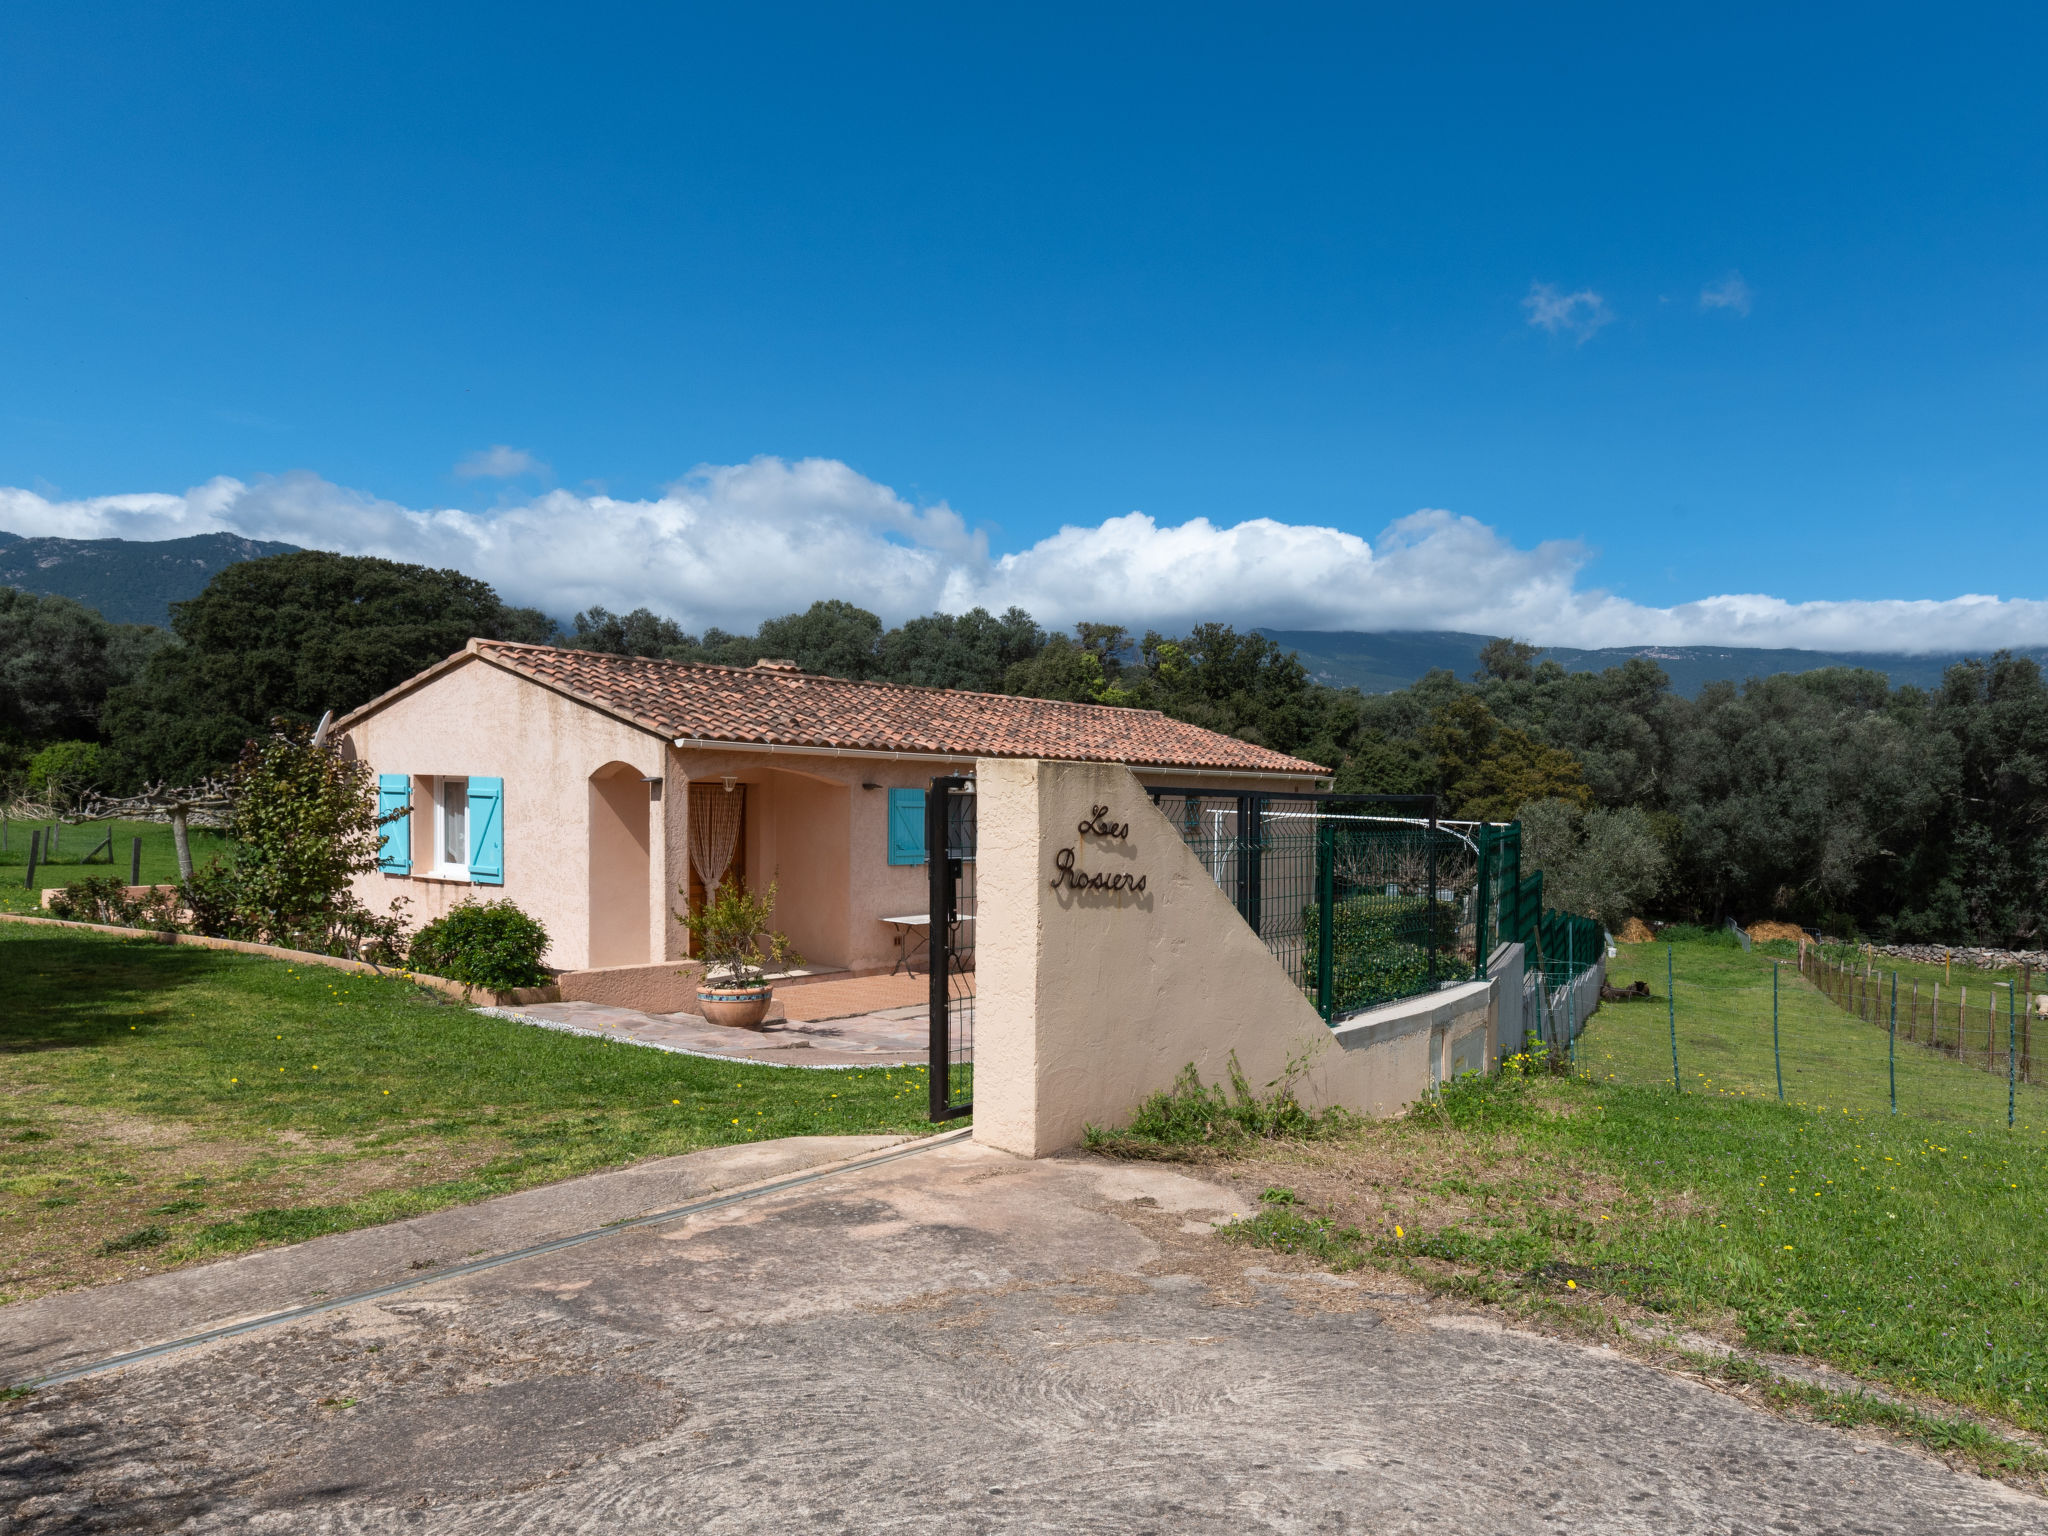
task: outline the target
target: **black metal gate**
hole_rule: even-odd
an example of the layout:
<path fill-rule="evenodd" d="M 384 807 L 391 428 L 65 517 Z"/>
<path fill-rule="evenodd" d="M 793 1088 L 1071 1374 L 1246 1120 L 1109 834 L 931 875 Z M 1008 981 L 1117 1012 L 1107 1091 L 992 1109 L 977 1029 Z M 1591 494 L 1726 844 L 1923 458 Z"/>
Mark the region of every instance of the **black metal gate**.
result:
<path fill-rule="evenodd" d="M 976 839 L 975 786 L 971 777 L 933 778 L 927 797 L 925 841 L 929 873 L 929 1068 L 930 1120 L 939 1121 L 970 1115 L 972 1107 L 975 923 L 974 867 Z"/>

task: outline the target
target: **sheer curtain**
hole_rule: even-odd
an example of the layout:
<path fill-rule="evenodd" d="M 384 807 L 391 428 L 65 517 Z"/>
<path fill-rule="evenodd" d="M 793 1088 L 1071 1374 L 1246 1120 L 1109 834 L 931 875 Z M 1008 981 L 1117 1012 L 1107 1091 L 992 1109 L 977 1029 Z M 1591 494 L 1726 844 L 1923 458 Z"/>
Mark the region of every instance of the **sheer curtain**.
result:
<path fill-rule="evenodd" d="M 738 784 L 729 789 L 720 784 L 691 783 L 689 795 L 689 848 L 691 861 L 708 896 L 715 894 L 733 859 L 736 850 L 744 812 L 746 786 Z"/>

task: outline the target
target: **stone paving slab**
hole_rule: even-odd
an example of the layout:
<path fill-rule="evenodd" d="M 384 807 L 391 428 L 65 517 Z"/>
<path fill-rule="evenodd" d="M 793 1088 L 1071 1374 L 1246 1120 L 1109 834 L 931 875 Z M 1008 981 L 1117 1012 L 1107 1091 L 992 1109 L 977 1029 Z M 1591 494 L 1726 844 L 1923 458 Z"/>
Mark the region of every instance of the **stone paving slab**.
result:
<path fill-rule="evenodd" d="M 516 1022 L 688 1054 L 779 1065 L 826 1068 L 869 1067 L 923 1064 L 928 1060 L 927 1010 L 921 1006 L 894 1008 L 875 1013 L 820 1022 L 771 1018 L 758 1029 L 739 1029 L 716 1025 L 690 1013 L 658 1014 L 586 1001 L 480 1008 L 481 1013 Z"/>
<path fill-rule="evenodd" d="M 1028 1163 L 958 1142 L 758 1198 L 0 1404 L 0 1524 L 25 1536 L 126 1531 L 420 1532 L 552 1536 L 629 1532 L 1154 1533 L 1165 1536 L 1285 1533 L 1680 1536 L 1764 1532 L 1959 1536 L 2048 1531 L 2048 1504 L 1883 1440 L 1775 1418 L 1732 1395 L 1585 1344 L 1524 1333 L 1379 1277 L 1366 1284 L 1218 1241 L 1211 1220 L 1245 1208 L 1240 1194 L 1171 1169 L 1067 1158 Z"/>

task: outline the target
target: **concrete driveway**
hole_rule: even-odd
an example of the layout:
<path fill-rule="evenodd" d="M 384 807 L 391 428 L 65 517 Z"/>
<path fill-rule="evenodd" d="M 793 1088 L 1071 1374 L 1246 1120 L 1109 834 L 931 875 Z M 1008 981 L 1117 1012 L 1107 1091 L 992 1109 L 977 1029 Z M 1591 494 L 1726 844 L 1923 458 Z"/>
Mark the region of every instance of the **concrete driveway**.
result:
<path fill-rule="evenodd" d="M 0 1526 L 14 1531 L 943 1532 L 2048 1532 L 2048 1505 L 1903 1450 L 1773 1418 L 1728 1397 L 1599 1350 L 1514 1332 L 1420 1297 L 1319 1278 L 1209 1236 L 1208 1221 L 1242 1207 L 1232 1192 L 1173 1171 L 1068 1158 L 1028 1164 L 959 1141 L 465 1276 L 461 1275 L 33 1394 L 0 1410 Z M 328 1291 L 334 1297 L 744 1183 L 875 1151 L 881 1142 L 850 1139 L 709 1152 L 234 1262 L 0 1310 L 5 1367 L 16 1378 Z"/>

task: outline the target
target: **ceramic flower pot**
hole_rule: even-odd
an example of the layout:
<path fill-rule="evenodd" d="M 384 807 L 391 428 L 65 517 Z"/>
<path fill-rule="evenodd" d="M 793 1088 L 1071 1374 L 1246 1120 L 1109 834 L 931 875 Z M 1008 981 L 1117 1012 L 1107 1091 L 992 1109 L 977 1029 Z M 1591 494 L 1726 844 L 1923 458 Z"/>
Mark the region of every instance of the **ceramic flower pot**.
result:
<path fill-rule="evenodd" d="M 710 1023 L 729 1027 L 758 1028 L 766 1016 L 772 996 L 772 988 L 767 985 L 748 987 L 701 985 L 697 992 L 700 1013 Z"/>

